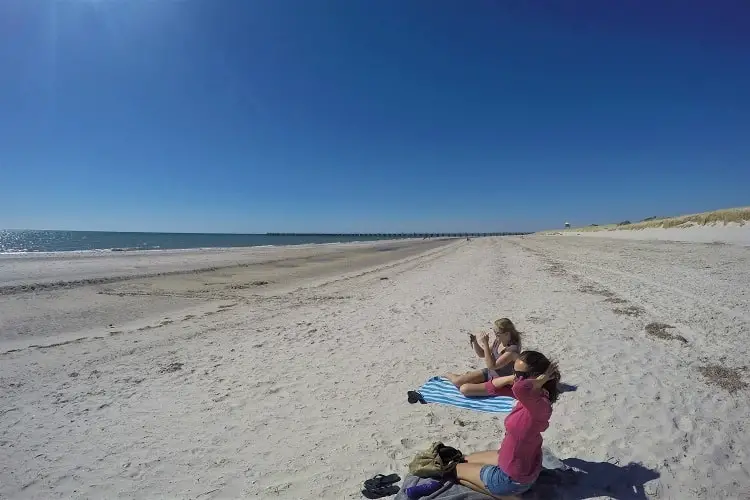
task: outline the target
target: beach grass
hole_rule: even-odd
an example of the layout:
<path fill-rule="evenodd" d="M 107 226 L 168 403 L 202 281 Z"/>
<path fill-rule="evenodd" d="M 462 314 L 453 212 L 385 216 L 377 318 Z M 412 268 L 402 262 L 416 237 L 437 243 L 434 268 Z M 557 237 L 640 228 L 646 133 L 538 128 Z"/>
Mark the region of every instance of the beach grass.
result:
<path fill-rule="evenodd" d="M 655 218 L 638 222 L 626 224 L 612 224 L 565 229 L 562 231 L 569 232 L 611 231 L 614 230 L 637 230 L 649 228 L 680 228 L 684 227 L 713 225 L 720 224 L 725 225 L 731 223 L 742 225 L 750 221 L 750 207 L 735 208 L 723 209 L 702 213 L 662 218 Z"/>

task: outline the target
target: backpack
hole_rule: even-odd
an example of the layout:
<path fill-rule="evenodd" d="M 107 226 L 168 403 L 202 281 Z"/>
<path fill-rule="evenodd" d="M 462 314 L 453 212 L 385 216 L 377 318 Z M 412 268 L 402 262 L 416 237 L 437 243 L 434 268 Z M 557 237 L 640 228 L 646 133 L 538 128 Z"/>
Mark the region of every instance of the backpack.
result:
<path fill-rule="evenodd" d="M 465 462 L 463 455 L 460 451 L 454 448 L 446 446 L 441 442 L 434 442 L 428 449 L 417 453 L 409 465 L 409 473 L 420 478 L 436 478 L 441 479 L 451 475 L 454 471 L 457 464 Z"/>

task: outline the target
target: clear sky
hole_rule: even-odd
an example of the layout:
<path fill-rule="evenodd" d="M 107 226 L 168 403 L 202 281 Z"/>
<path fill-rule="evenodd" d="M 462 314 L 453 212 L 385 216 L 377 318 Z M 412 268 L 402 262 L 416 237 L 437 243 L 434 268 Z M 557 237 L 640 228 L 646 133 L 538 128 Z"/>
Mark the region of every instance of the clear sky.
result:
<path fill-rule="evenodd" d="M 1 0 L 0 5 L 0 227 L 19 228 L 236 232 L 295 231 L 370 231 L 531 230 L 573 224 L 606 223 L 750 204 L 750 1 L 731 1 L 437 0 Z"/>

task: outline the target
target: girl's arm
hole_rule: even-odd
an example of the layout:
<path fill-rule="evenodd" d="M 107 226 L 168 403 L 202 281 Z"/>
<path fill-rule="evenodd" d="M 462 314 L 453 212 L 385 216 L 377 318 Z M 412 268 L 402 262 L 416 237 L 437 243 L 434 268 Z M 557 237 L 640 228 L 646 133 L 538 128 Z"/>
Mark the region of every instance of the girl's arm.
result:
<path fill-rule="evenodd" d="M 485 354 L 484 351 L 477 341 L 476 337 L 472 337 L 472 346 L 476 354 L 479 358 L 484 358 Z"/>
<path fill-rule="evenodd" d="M 494 356 L 491 348 L 489 344 L 489 334 L 485 333 L 480 337 L 481 346 L 483 350 L 483 357 L 485 361 L 486 366 L 490 371 L 495 369 L 496 360 Z"/>
<path fill-rule="evenodd" d="M 549 418 L 551 414 L 551 407 L 549 401 L 541 394 L 541 386 L 537 387 L 535 379 L 523 379 L 515 382 L 512 387 L 512 391 L 514 396 L 531 414 L 534 419 L 544 420 Z"/>
<path fill-rule="evenodd" d="M 534 379 L 534 389 L 539 392 L 545 383 L 554 378 L 559 378 L 558 365 L 554 362 L 550 362 L 549 366 L 545 372 Z"/>
<path fill-rule="evenodd" d="M 499 356 L 495 362 L 494 370 L 502 368 L 510 363 L 514 363 L 518 357 L 519 353 L 515 351 L 506 350 L 503 354 Z"/>
<path fill-rule="evenodd" d="M 515 375 L 508 375 L 510 376 L 497 377 L 492 379 L 492 384 L 498 389 L 505 386 L 512 386 L 515 380 Z"/>
<path fill-rule="evenodd" d="M 513 394 L 536 419 L 549 419 L 551 412 L 551 407 L 549 403 L 542 394 L 542 386 L 557 375 L 558 368 L 556 363 L 550 363 L 549 368 L 541 375 L 534 379 L 524 379 L 515 382 L 512 388 Z"/>

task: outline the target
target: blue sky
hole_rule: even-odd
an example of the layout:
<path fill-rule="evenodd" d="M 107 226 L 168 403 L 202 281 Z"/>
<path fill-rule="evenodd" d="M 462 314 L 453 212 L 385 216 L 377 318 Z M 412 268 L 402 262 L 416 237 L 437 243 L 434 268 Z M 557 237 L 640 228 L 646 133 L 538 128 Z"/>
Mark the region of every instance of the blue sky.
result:
<path fill-rule="evenodd" d="M 750 205 L 750 4 L 746 0 L 665 2 L 430 0 L 3 0 L 0 11 L 0 227 L 19 228 L 234 232 L 296 231 L 529 230 L 560 226 L 566 219 L 578 225 Z"/>

